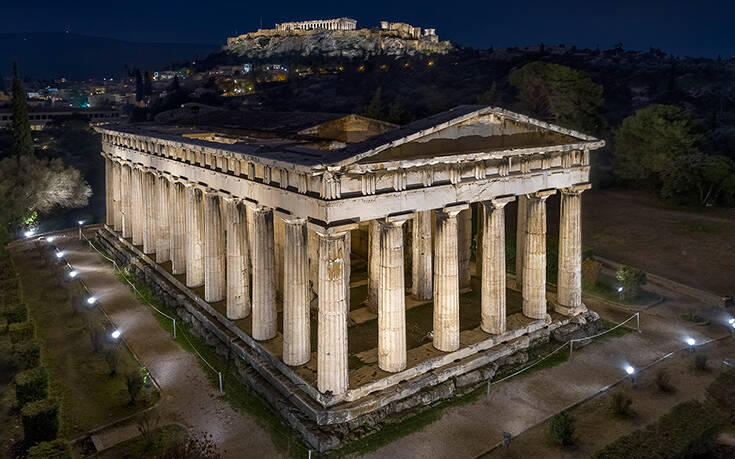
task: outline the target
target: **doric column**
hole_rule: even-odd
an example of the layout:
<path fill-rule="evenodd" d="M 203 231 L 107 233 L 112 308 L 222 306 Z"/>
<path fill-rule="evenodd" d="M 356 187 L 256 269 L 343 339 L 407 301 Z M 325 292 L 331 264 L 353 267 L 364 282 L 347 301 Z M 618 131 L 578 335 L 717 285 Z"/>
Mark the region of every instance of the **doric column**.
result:
<path fill-rule="evenodd" d="M 481 316 L 481 329 L 488 333 L 495 334 L 505 333 L 506 329 L 506 275 L 504 205 L 516 198 L 512 197 L 504 197 L 481 203 L 479 214 L 482 218 L 481 222 L 483 247 L 481 252 L 483 259 L 478 261 L 482 265 Z"/>
<path fill-rule="evenodd" d="M 226 315 L 228 319 L 235 320 L 242 319 L 250 315 L 251 310 L 250 297 L 250 276 L 248 238 L 246 208 L 238 199 L 226 199 L 226 224 L 227 266 L 226 270 L 227 276 L 226 282 L 227 292 L 227 306 Z"/>
<path fill-rule="evenodd" d="M 375 314 L 378 310 L 378 289 L 380 281 L 380 251 L 379 247 L 380 241 L 380 224 L 375 220 L 369 221 L 368 236 L 368 292 L 367 305 L 369 310 Z"/>
<path fill-rule="evenodd" d="M 433 291 L 432 266 L 432 230 L 431 211 L 416 212 L 413 221 L 412 262 L 412 294 L 415 299 L 420 300 L 431 300 Z"/>
<path fill-rule="evenodd" d="M 517 201 L 517 214 L 516 237 L 516 268 L 515 273 L 516 287 L 521 289 L 523 284 L 523 278 L 524 246 L 526 231 L 526 222 L 527 216 L 526 207 L 527 199 L 526 195 L 519 195 Z"/>
<path fill-rule="evenodd" d="M 326 234 L 319 233 L 319 280 L 318 315 L 318 335 L 317 380 L 318 390 L 322 392 L 330 392 L 335 395 L 345 393 L 349 387 L 348 366 L 348 346 L 347 323 L 349 313 L 345 297 L 346 270 L 345 265 L 345 242 L 346 232 Z"/>
<path fill-rule="evenodd" d="M 204 211 L 203 194 L 194 184 L 186 184 L 186 216 L 187 220 L 186 229 L 186 286 L 192 288 L 203 286 L 205 279 L 204 242 L 205 238 L 204 221 Z"/>
<path fill-rule="evenodd" d="M 226 290 L 225 281 L 225 268 L 226 264 L 225 255 L 225 233 L 222 216 L 222 207 L 221 200 L 217 191 L 213 190 L 206 190 L 205 196 L 205 301 L 212 302 L 217 302 L 224 299 Z"/>
<path fill-rule="evenodd" d="M 169 185 L 170 200 L 168 210 L 169 210 L 170 232 L 170 253 L 173 274 L 182 274 L 186 272 L 187 236 L 187 208 L 186 187 L 179 181 L 175 181 Z"/>
<path fill-rule="evenodd" d="M 121 203 L 122 225 L 122 236 L 125 238 L 132 238 L 133 219 L 132 218 L 132 197 L 133 193 L 132 188 L 132 178 L 133 170 L 128 164 L 121 166 Z"/>
<path fill-rule="evenodd" d="M 156 180 L 157 186 L 157 214 L 156 218 L 158 223 L 156 234 L 156 262 L 160 264 L 171 260 L 170 217 L 169 207 L 171 206 L 170 199 L 171 195 L 170 188 L 170 183 L 167 177 L 163 175 L 159 175 Z"/>
<path fill-rule="evenodd" d="M 158 225 L 157 218 L 157 201 L 156 190 L 157 192 L 156 176 L 150 172 L 144 172 L 142 176 L 143 184 L 143 201 L 144 209 L 143 232 L 143 252 L 147 254 L 155 253 L 157 238 L 156 234 Z"/>
<path fill-rule="evenodd" d="M 483 248 L 484 221 L 484 206 L 482 203 L 478 203 L 476 207 L 477 225 L 475 246 L 475 275 L 481 278 L 482 274 Z"/>
<path fill-rule="evenodd" d="M 459 285 L 460 291 L 471 288 L 471 277 L 470 266 L 472 235 L 472 218 L 471 209 L 467 209 L 460 212 L 457 218 L 458 222 L 458 239 L 457 243 L 458 253 L 458 265 Z"/>
<path fill-rule="evenodd" d="M 121 198 L 122 194 L 121 181 L 121 168 L 118 162 L 113 164 L 111 180 L 112 186 L 112 219 L 113 229 L 116 231 L 122 231 L 122 207 Z"/>
<path fill-rule="evenodd" d="M 288 365 L 301 365 L 309 361 L 311 350 L 310 346 L 309 291 L 309 274 L 306 219 L 297 218 L 284 218 L 285 232 L 283 284 L 284 288 L 283 299 L 283 361 Z"/>
<path fill-rule="evenodd" d="M 105 210 L 106 218 L 105 222 L 107 226 L 114 227 L 114 223 L 116 211 L 114 207 L 114 200 L 113 198 L 115 185 L 114 184 L 114 176 L 116 172 L 112 169 L 119 167 L 117 162 L 113 162 L 113 160 L 105 156 Z"/>
<path fill-rule="evenodd" d="M 131 174 L 132 192 L 131 207 L 130 211 L 132 218 L 132 229 L 131 233 L 133 245 L 139 245 L 143 244 L 143 225 L 144 215 L 143 190 L 142 169 L 138 167 L 133 167 Z"/>
<path fill-rule="evenodd" d="M 277 315 L 275 297 L 274 237 L 273 218 L 273 210 L 269 208 L 259 207 L 253 210 L 253 243 L 251 247 L 253 259 L 252 264 L 253 268 L 252 283 L 253 296 L 252 301 L 252 335 L 257 340 L 269 340 L 276 336 L 277 330 Z"/>
<path fill-rule="evenodd" d="M 457 246 L 458 232 L 457 214 L 467 206 L 455 206 L 436 211 L 436 226 L 434 264 L 434 292 L 433 343 L 434 347 L 440 350 L 449 352 L 459 349 L 459 288 L 458 265 L 458 250 Z"/>
<path fill-rule="evenodd" d="M 543 319 L 547 317 L 546 298 L 546 199 L 557 190 L 543 190 L 526 196 L 526 226 L 523 257 L 523 282 L 522 286 L 523 308 L 523 315 L 533 319 Z"/>
<path fill-rule="evenodd" d="M 590 188 L 590 184 L 584 184 L 561 190 L 559 236 L 558 269 L 557 296 L 557 306 L 556 311 L 565 315 L 574 315 L 584 312 L 585 308 L 582 302 L 582 282 L 581 275 L 582 253 L 581 228 L 581 193 L 585 190 Z"/>
<path fill-rule="evenodd" d="M 405 308 L 404 263 L 403 231 L 402 227 L 406 217 L 397 219 L 390 218 L 379 221 L 381 227 L 380 238 L 380 281 L 378 299 L 378 365 L 382 370 L 390 372 L 397 372 L 406 368 L 406 331 Z"/>

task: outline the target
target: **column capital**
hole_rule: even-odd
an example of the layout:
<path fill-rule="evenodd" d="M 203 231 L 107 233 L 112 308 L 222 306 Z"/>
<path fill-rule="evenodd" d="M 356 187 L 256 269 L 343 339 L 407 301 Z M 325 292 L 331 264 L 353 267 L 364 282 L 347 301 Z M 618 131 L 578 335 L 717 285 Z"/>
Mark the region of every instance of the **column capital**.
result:
<path fill-rule="evenodd" d="M 540 190 L 526 195 L 528 199 L 531 199 L 544 201 L 549 197 L 555 194 L 556 194 L 557 190 L 555 189 L 548 189 L 546 190 Z"/>
<path fill-rule="evenodd" d="M 445 214 L 450 217 L 456 217 L 461 211 L 469 209 L 469 204 L 465 203 L 454 203 L 456 204 L 451 204 L 444 207 L 440 209 L 436 209 L 437 214 Z"/>
<path fill-rule="evenodd" d="M 502 196 L 494 197 L 491 199 L 486 201 L 482 201 L 481 204 L 487 208 L 500 209 L 504 207 L 507 204 L 516 200 L 516 195 L 508 195 L 506 196 Z"/>
<path fill-rule="evenodd" d="M 304 217 L 299 217 L 292 214 L 286 211 L 279 209 L 274 210 L 275 215 L 282 219 L 286 224 L 297 225 L 303 225 L 307 223 L 308 219 Z"/>
<path fill-rule="evenodd" d="M 561 193 L 568 195 L 578 195 L 582 193 L 582 192 L 591 188 L 591 183 L 581 183 L 570 187 L 560 189 Z"/>
<path fill-rule="evenodd" d="M 359 225 L 358 220 L 348 221 L 333 225 L 327 226 L 325 224 L 309 220 L 307 223 L 309 228 L 322 236 L 342 236 L 348 232 L 357 229 Z"/>
<path fill-rule="evenodd" d="M 415 214 L 413 212 L 407 213 L 397 215 L 393 215 L 377 219 L 375 220 L 383 226 L 396 226 L 400 227 L 407 221 L 413 219 Z"/>

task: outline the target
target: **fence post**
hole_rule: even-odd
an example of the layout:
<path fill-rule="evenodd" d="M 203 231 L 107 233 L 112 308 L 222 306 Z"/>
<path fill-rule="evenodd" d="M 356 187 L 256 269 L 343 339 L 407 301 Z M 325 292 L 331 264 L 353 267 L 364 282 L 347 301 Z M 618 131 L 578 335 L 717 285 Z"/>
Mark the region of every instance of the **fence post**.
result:
<path fill-rule="evenodd" d="M 573 352 L 573 344 L 574 340 L 573 339 L 569 341 L 570 346 L 569 349 L 569 358 L 571 359 Z"/>
<path fill-rule="evenodd" d="M 223 388 L 222 375 L 221 371 L 219 372 L 218 373 L 219 381 L 220 391 L 223 395 Z"/>
<path fill-rule="evenodd" d="M 639 314 L 641 314 L 637 312 L 636 314 L 637 330 L 638 333 L 641 333 L 640 326 L 640 318 Z"/>
<path fill-rule="evenodd" d="M 176 319 L 172 319 L 173 321 L 173 338 L 176 339 Z"/>

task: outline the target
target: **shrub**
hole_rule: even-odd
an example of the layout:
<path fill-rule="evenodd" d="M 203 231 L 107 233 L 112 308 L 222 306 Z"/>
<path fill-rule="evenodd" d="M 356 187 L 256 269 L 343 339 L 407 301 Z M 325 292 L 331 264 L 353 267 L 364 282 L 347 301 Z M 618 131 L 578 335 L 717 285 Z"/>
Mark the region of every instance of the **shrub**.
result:
<path fill-rule="evenodd" d="M 625 392 L 616 392 L 612 394 L 611 403 L 611 408 L 614 414 L 622 416 L 627 416 L 632 414 L 631 406 L 632 404 L 632 398 Z"/>
<path fill-rule="evenodd" d="M 16 368 L 16 360 L 13 351 L 13 346 L 8 338 L 4 337 L 0 342 L 0 384 L 12 375 Z"/>
<path fill-rule="evenodd" d="M 72 457 L 71 447 L 68 441 L 63 439 L 57 439 L 52 441 L 44 442 L 32 447 L 28 450 L 27 459 L 71 459 Z"/>
<path fill-rule="evenodd" d="M 565 447 L 573 445 L 575 440 L 574 437 L 575 429 L 574 420 L 568 412 L 562 411 L 551 418 L 549 425 L 549 434 L 554 441 Z"/>
<path fill-rule="evenodd" d="M 698 457 L 707 457 L 707 453 L 712 449 L 717 435 L 722 426 L 727 422 L 726 415 L 713 404 L 696 400 L 692 400 L 677 405 L 668 413 L 662 416 L 655 422 L 628 435 L 619 438 L 615 441 L 596 453 L 594 457 L 598 459 L 638 457 L 675 458 Z"/>
<path fill-rule="evenodd" d="M 113 342 L 113 344 L 106 346 L 104 350 L 104 359 L 108 366 L 110 376 L 116 375 L 117 371 L 118 364 L 120 359 L 120 354 L 116 345 Z"/>
<path fill-rule="evenodd" d="M 13 347 L 16 363 L 19 369 L 24 369 L 36 367 L 40 364 L 40 346 L 37 340 L 31 339 L 15 343 L 14 348 Z"/>
<path fill-rule="evenodd" d="M 40 366 L 27 370 L 23 371 L 17 374 L 15 378 L 15 386 L 17 402 L 22 406 L 28 403 L 46 398 L 48 391 L 48 376 L 45 367 Z"/>
<path fill-rule="evenodd" d="M 701 371 L 707 371 L 708 369 L 708 359 L 707 355 L 700 353 L 699 353 L 695 355 L 694 360 L 694 365 L 696 370 Z"/>
<path fill-rule="evenodd" d="M 5 317 L 9 324 L 15 323 L 24 322 L 28 320 L 28 310 L 24 303 L 16 303 L 11 305 L 6 309 L 5 313 Z"/>
<path fill-rule="evenodd" d="M 641 285 L 645 284 L 647 281 L 645 272 L 641 270 L 628 266 L 622 266 L 616 272 L 616 280 L 624 287 L 623 292 L 623 298 L 634 298 L 638 293 Z"/>
<path fill-rule="evenodd" d="M 59 406 L 57 401 L 53 399 L 44 399 L 38 401 L 29 403 L 24 406 L 21 411 L 21 416 L 24 432 L 26 444 L 30 446 L 45 441 L 53 440 L 58 436 L 59 420 Z"/>
<path fill-rule="evenodd" d="M 34 324 L 30 321 L 25 321 L 23 322 L 18 322 L 10 324 L 8 328 L 8 333 L 13 343 L 23 341 L 34 338 L 35 333 Z"/>
<path fill-rule="evenodd" d="M 174 459 L 194 457 L 204 459 L 217 459 L 221 457 L 220 453 L 218 452 L 216 444 L 210 434 L 198 433 L 192 433 L 186 441 L 176 443 L 168 448 L 162 453 L 157 456 L 157 459 Z"/>
<path fill-rule="evenodd" d="M 130 398 L 130 405 L 134 404 L 143 387 L 143 379 L 138 371 L 133 371 L 125 374 L 125 381 L 126 385 Z"/>
<path fill-rule="evenodd" d="M 655 382 L 657 386 L 662 392 L 669 393 L 674 391 L 675 387 L 671 384 L 670 379 L 671 379 L 669 375 L 666 371 L 662 369 L 657 372 Z"/>
<path fill-rule="evenodd" d="M 7 333 L 8 329 L 8 322 L 6 318 L 4 317 L 0 317 L 0 335 L 3 335 Z"/>
<path fill-rule="evenodd" d="M 105 346 L 107 339 L 105 331 L 101 327 L 96 327 L 90 331 L 90 336 L 92 347 L 94 352 L 99 352 L 103 350 Z"/>

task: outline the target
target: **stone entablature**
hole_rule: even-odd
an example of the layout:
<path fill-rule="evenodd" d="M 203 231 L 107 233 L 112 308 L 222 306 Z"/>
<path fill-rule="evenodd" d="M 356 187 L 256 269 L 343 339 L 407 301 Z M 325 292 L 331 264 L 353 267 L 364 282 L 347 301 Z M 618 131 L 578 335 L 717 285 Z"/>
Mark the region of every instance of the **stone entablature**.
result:
<path fill-rule="evenodd" d="M 345 17 L 333 19 L 322 19 L 302 21 L 279 23 L 275 23 L 275 30 L 313 30 L 317 29 L 332 30 L 355 30 L 356 28 L 357 21 L 353 19 Z"/>

